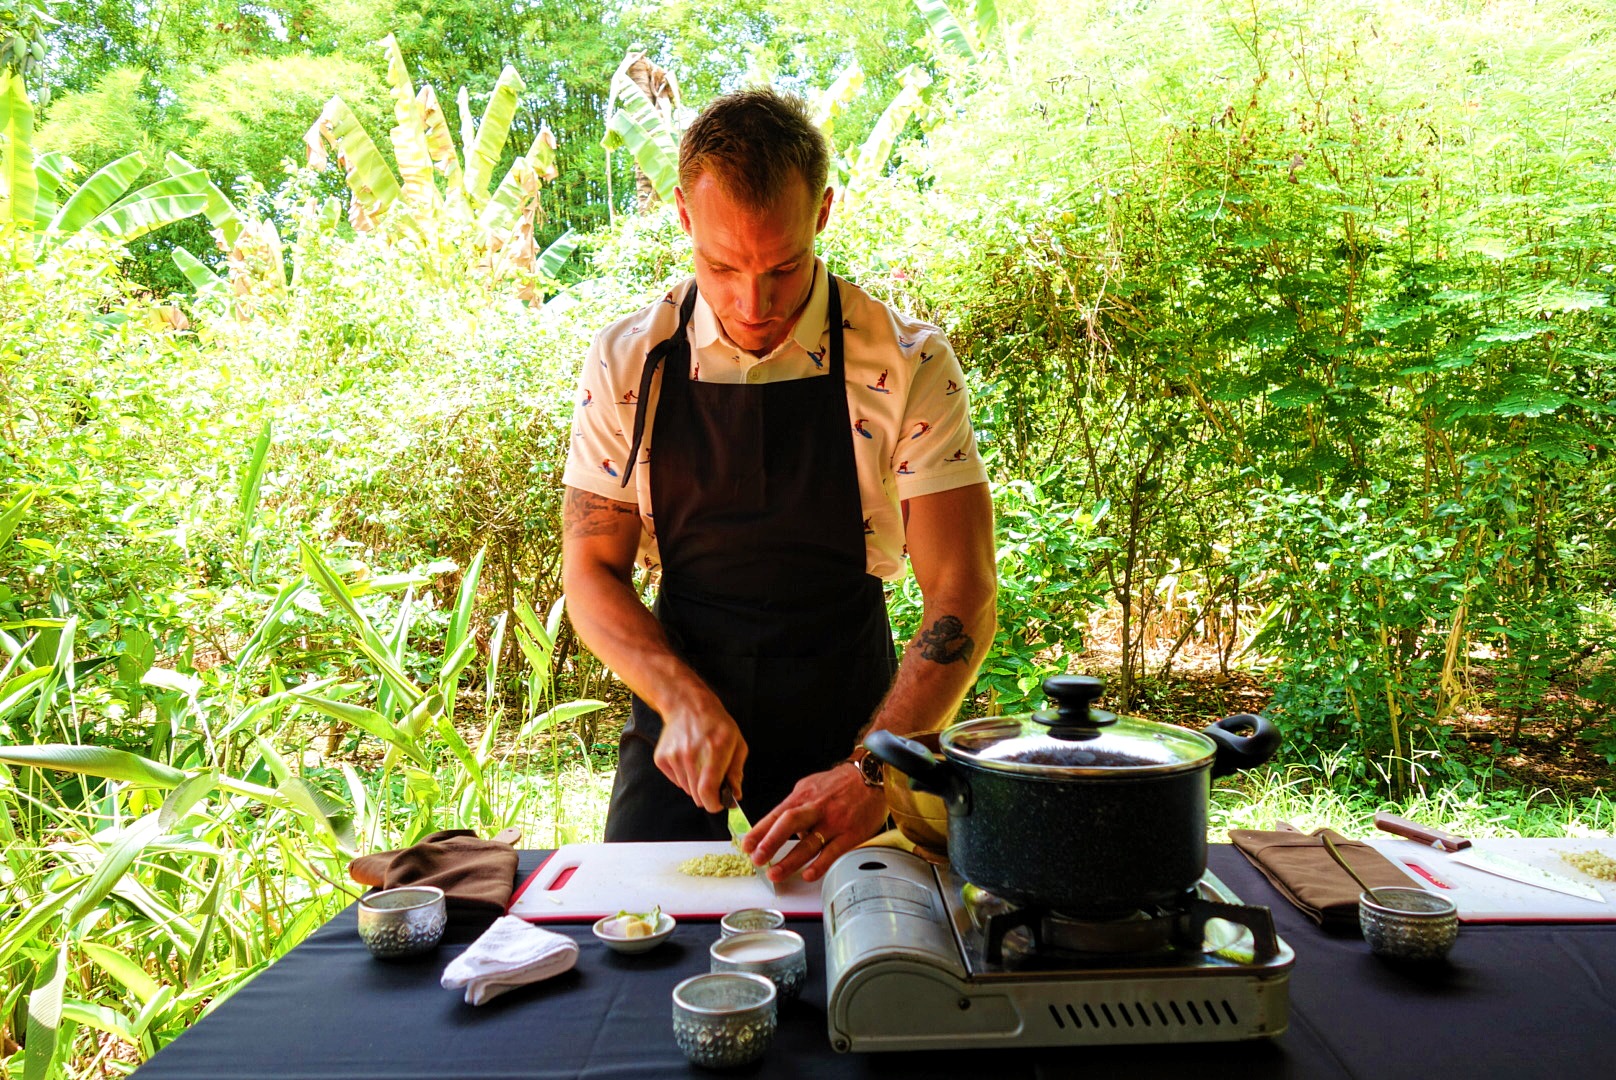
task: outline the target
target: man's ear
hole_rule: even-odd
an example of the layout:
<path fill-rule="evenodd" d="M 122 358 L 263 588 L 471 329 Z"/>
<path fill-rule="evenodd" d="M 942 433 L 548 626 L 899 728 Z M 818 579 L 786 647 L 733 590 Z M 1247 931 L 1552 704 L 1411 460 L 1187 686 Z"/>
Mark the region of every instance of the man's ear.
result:
<path fill-rule="evenodd" d="M 835 193 L 834 188 L 827 186 L 825 190 L 819 210 L 815 229 L 816 235 L 823 231 L 828 222 L 834 201 Z"/>
<path fill-rule="evenodd" d="M 675 199 L 678 216 L 681 227 L 687 235 L 692 234 L 691 225 L 687 205 L 681 187 L 675 187 Z"/>

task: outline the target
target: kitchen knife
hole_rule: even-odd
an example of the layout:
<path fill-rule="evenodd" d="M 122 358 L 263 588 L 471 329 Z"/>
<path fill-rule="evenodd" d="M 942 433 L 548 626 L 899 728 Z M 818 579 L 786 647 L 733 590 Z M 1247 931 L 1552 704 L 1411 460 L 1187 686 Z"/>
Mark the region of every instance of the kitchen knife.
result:
<path fill-rule="evenodd" d="M 1606 902 L 1600 892 L 1592 886 L 1572 880 L 1502 854 L 1473 848 L 1449 854 L 1449 859 L 1482 871 L 1532 886 L 1600 903 Z"/>
<path fill-rule="evenodd" d="M 1455 852 L 1473 846 L 1471 841 L 1446 831 L 1423 825 L 1389 813 L 1378 813 L 1373 817 L 1376 827 L 1385 831 L 1424 843 L 1437 845 L 1449 852 Z"/>
<path fill-rule="evenodd" d="M 746 854 L 741 844 L 741 838 L 751 831 L 751 824 L 734 796 L 727 778 L 720 785 L 720 800 L 727 808 L 727 827 L 735 849 L 750 861 L 750 856 Z M 767 876 L 768 864 L 753 866 L 754 872 L 768 887 L 771 893 L 777 895 L 778 891 L 774 882 Z"/>

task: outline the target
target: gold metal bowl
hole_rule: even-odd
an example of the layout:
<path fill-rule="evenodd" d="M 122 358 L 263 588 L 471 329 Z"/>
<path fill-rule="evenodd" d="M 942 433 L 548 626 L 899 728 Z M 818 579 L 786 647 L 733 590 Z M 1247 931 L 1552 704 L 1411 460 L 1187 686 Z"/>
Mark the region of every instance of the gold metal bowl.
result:
<path fill-rule="evenodd" d="M 903 836 L 921 850 L 923 856 L 944 857 L 947 851 L 948 817 L 946 805 L 941 797 L 912 790 L 908 776 L 889 765 L 883 765 L 883 783 L 889 812 L 896 826 Z M 908 736 L 935 754 L 939 752 L 941 729 Z"/>

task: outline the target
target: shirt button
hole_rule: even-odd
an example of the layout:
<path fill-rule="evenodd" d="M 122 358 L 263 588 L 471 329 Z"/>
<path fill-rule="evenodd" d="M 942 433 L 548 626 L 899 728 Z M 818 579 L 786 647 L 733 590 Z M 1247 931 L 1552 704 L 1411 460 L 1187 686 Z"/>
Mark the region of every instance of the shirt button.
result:
<path fill-rule="evenodd" d="M 755 367 L 748 370 L 746 378 L 749 383 L 757 383 L 761 381 L 762 373 L 760 369 Z"/>

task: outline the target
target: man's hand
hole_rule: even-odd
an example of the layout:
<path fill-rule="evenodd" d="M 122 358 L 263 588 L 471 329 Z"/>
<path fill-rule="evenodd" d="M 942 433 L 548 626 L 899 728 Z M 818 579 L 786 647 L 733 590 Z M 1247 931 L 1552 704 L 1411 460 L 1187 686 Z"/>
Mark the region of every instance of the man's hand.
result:
<path fill-rule="evenodd" d="M 798 844 L 768 872 L 770 879 L 778 883 L 801 871 L 804 880 L 810 882 L 821 879 L 838 857 L 876 834 L 886 819 L 887 809 L 883 790 L 868 788 L 855 769 L 841 763 L 829 770 L 809 775 L 797 783 L 788 797 L 756 823 L 753 829 L 742 840 L 742 848 L 758 866 L 771 859 L 792 835 L 801 836 Z"/>
<path fill-rule="evenodd" d="M 727 779 L 737 801 L 742 795 L 742 775 L 748 749 L 737 725 L 716 697 L 709 693 L 688 704 L 682 704 L 662 714 L 664 728 L 655 748 L 654 760 L 657 766 L 672 782 L 690 795 L 696 803 L 712 814 L 724 809 L 719 793 L 721 782 Z"/>

